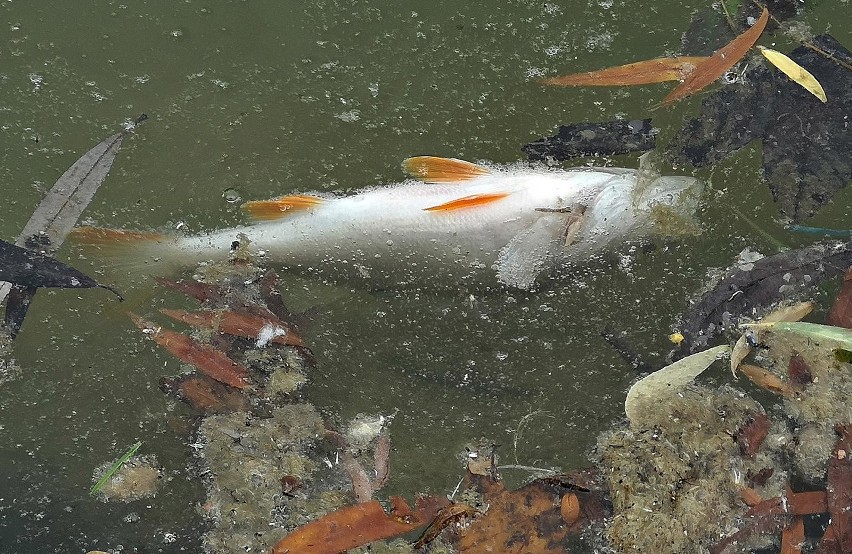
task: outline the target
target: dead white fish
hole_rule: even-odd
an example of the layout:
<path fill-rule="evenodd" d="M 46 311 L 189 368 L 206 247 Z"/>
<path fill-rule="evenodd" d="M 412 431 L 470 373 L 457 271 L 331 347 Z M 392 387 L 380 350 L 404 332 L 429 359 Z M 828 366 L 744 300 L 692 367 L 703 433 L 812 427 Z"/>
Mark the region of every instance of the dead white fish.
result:
<path fill-rule="evenodd" d="M 657 226 L 670 227 L 673 220 L 691 221 L 702 186 L 693 177 L 662 177 L 631 169 L 609 168 L 584 168 L 567 170 L 491 167 L 453 159 L 424 156 L 406 159 L 404 167 L 416 180 L 364 190 L 351 196 L 295 195 L 245 203 L 243 209 L 256 221 L 252 225 L 191 237 L 85 227 L 74 231 L 74 241 L 99 246 L 103 253 L 124 257 L 124 264 L 159 264 L 166 267 L 185 266 L 207 260 L 225 259 L 238 235 L 243 234 L 272 261 L 290 269 L 334 279 L 351 278 L 367 280 L 373 286 L 394 287 L 442 281 L 451 285 L 497 282 L 521 289 L 530 289 L 558 265 L 581 261 L 613 244 L 651 234 Z"/>

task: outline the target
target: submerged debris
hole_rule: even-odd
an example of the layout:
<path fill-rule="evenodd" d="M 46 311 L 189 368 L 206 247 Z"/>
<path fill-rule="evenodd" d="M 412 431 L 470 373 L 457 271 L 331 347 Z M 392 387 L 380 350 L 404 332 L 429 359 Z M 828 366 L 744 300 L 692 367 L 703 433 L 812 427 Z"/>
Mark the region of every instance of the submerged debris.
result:
<path fill-rule="evenodd" d="M 687 123 L 668 148 L 676 163 L 690 163 L 698 168 L 722 160 L 755 140 L 762 141 L 763 163 L 766 180 L 780 210 L 797 222 L 811 216 L 852 180 L 852 165 L 848 153 L 852 148 L 852 138 L 847 129 L 848 115 L 852 110 L 852 73 L 840 63 L 852 63 L 852 54 L 830 35 L 813 37 L 812 43 L 820 52 L 805 46 L 797 47 L 789 57 L 809 70 L 823 86 L 830 101 L 823 103 L 789 78 L 764 64 L 749 65 L 742 78 L 707 96 L 702 103 L 700 115 Z"/>
<path fill-rule="evenodd" d="M 643 120 L 599 122 L 595 123 L 579 123 L 567 125 L 560 125 L 558 132 L 555 136 L 543 138 L 523 146 L 523 150 L 531 160 L 552 160 L 561 161 L 582 156 L 604 156 L 654 150 L 658 130 L 652 126 L 650 118 Z"/>
<path fill-rule="evenodd" d="M 163 478 L 163 471 L 158 465 L 156 458 L 152 455 L 133 457 L 126 461 L 97 492 L 98 498 L 106 502 L 129 502 L 144 498 L 155 496 Z M 108 463 L 99 467 L 95 472 L 95 476 L 99 478 L 112 467 L 113 463 Z"/>

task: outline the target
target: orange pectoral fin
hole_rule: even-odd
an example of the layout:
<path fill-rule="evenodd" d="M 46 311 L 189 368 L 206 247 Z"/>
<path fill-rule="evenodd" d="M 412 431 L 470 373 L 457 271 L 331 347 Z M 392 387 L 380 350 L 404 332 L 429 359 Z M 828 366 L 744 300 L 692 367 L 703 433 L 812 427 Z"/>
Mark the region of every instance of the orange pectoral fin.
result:
<path fill-rule="evenodd" d="M 424 208 L 424 211 L 451 211 L 475 207 L 482 206 L 498 201 L 510 195 L 510 193 L 501 192 L 497 193 L 477 194 L 464 197 L 457 199 L 435 206 Z"/>
<path fill-rule="evenodd" d="M 241 207 L 245 211 L 254 219 L 263 221 L 274 220 L 290 214 L 288 212 L 304 210 L 316 207 L 322 203 L 324 199 L 314 196 L 306 195 L 290 195 L 271 200 L 261 201 L 252 201 L 244 203 Z"/>
<path fill-rule="evenodd" d="M 405 159 L 402 166 L 410 176 L 428 183 L 441 183 L 466 181 L 489 173 L 488 169 L 478 165 L 458 159 L 429 156 L 419 156 Z"/>

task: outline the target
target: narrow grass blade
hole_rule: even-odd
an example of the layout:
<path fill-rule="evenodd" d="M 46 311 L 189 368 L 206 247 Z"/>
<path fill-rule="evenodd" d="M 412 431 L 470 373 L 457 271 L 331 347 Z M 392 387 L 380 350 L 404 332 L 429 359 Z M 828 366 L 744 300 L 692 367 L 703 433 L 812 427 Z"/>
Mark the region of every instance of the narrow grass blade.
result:
<path fill-rule="evenodd" d="M 133 457 L 142 444 L 142 442 L 140 441 L 130 447 L 130 449 L 110 467 L 96 484 L 91 489 L 89 494 L 93 496 L 97 494 L 124 464 L 132 457 Z"/>

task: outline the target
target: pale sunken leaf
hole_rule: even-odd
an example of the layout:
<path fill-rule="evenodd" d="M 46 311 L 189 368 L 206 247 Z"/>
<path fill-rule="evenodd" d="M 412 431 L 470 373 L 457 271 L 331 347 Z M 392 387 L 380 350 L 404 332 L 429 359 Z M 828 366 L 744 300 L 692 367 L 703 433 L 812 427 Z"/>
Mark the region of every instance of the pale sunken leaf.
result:
<path fill-rule="evenodd" d="M 773 323 L 760 323 L 747 325 L 760 329 L 770 329 L 774 331 L 778 331 L 794 333 L 813 340 L 834 342 L 840 348 L 848 350 L 852 350 L 852 330 L 840 327 L 803 322 L 777 322 Z"/>
<path fill-rule="evenodd" d="M 24 247 L 32 236 L 44 236 L 50 241 L 41 251 L 52 255 L 62 244 L 82 213 L 109 172 L 126 132 L 126 131 L 112 135 L 81 156 L 56 182 L 34 212 L 16 241 L 15 245 Z M 9 295 L 11 287 L 10 283 L 0 282 L 0 303 Z M 147 116 L 142 115 L 137 122 L 142 122 Z"/>
<path fill-rule="evenodd" d="M 764 57 L 773 65 L 785 74 L 792 80 L 810 92 L 825 104 L 827 101 L 827 96 L 822 86 L 816 78 L 808 71 L 783 53 L 761 46 L 757 46 Z"/>
<path fill-rule="evenodd" d="M 737 379 L 737 370 L 744 359 L 751 353 L 752 349 L 747 339 L 747 334 L 743 333 L 739 338 L 732 350 L 731 355 L 730 363 L 733 376 Z"/>
<path fill-rule="evenodd" d="M 782 307 L 766 315 L 761 321 L 762 323 L 781 322 L 792 322 L 799 321 L 812 312 L 815 306 L 813 302 L 808 301 Z"/>
<path fill-rule="evenodd" d="M 730 351 L 730 346 L 722 345 L 686 357 L 660 370 L 651 374 L 634 384 L 628 392 L 625 404 L 625 412 L 631 424 L 636 424 L 641 420 L 643 412 L 654 410 L 654 406 L 662 397 L 676 394 L 705 370 L 720 356 Z"/>
<path fill-rule="evenodd" d="M 814 309 L 814 302 L 802 302 L 789 306 L 784 306 L 766 315 L 761 321 L 761 323 L 770 323 L 783 321 L 790 322 L 799 321 L 809 314 Z M 752 350 L 747 339 L 746 334 L 742 334 L 731 352 L 731 368 L 733 376 L 737 378 L 737 369 Z M 754 329 L 755 339 L 760 341 L 760 327 Z"/>

